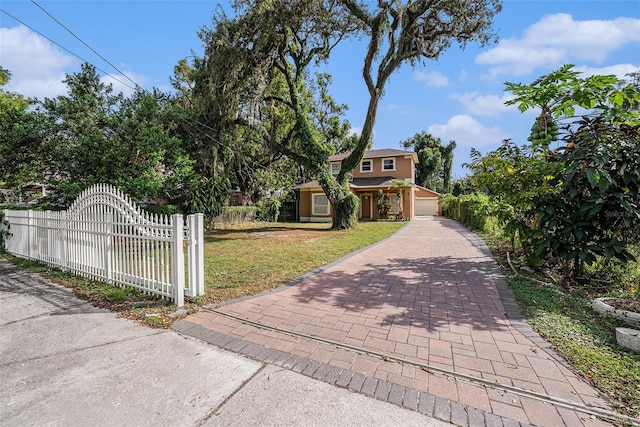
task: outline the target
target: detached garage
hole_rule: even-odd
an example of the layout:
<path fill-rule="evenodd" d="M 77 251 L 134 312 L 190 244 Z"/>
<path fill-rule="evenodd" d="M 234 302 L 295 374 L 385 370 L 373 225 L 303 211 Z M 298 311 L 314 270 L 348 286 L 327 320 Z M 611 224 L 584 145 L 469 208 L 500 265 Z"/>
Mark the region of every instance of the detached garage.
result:
<path fill-rule="evenodd" d="M 415 216 L 424 216 L 439 215 L 440 213 L 439 198 L 440 194 L 422 187 L 416 187 L 414 203 L 414 212 Z"/>

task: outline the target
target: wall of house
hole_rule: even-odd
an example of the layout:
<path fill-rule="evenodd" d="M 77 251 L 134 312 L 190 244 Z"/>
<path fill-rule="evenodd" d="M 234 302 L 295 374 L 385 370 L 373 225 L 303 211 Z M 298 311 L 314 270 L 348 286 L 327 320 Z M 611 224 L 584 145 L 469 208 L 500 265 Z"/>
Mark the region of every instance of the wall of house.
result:
<path fill-rule="evenodd" d="M 299 210 L 300 222 L 331 222 L 332 218 L 331 214 L 334 208 L 330 207 L 330 216 L 322 216 L 314 215 L 312 209 L 312 195 L 318 193 L 323 193 L 322 189 L 318 187 L 317 189 L 312 188 L 310 189 L 304 189 L 300 191 L 299 196 Z"/>
<path fill-rule="evenodd" d="M 407 179 L 414 183 L 414 164 L 412 159 L 410 156 L 404 157 L 395 157 L 395 171 L 386 170 L 382 170 L 384 158 L 378 158 L 370 159 L 373 163 L 373 170 L 370 172 L 360 172 L 360 165 L 356 166 L 353 175 L 354 178 L 369 178 L 391 176 L 400 179 Z"/>
<path fill-rule="evenodd" d="M 413 188 L 409 187 L 402 190 L 401 203 L 402 214 L 405 219 L 411 219 L 413 216 L 413 211 L 411 201 L 411 196 Z M 354 193 L 362 200 L 361 194 L 369 194 L 371 198 L 372 206 L 371 204 L 372 219 L 376 220 L 380 219 L 376 197 L 378 188 L 373 188 L 372 189 Z M 397 208 L 395 198 L 397 191 L 396 189 L 390 189 L 383 192 L 391 199 L 390 201 L 391 209 L 390 213 L 395 215 Z"/>

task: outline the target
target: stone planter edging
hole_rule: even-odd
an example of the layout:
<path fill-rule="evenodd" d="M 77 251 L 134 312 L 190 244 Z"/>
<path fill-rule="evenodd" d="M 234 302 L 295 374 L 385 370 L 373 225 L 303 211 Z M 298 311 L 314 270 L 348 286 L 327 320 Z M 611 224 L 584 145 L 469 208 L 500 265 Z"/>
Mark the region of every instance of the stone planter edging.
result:
<path fill-rule="evenodd" d="M 611 316 L 624 322 L 632 327 L 637 329 L 640 328 L 640 313 L 624 310 L 617 309 L 607 303 L 607 301 L 617 299 L 615 298 L 598 298 L 593 301 L 592 307 L 598 312 L 605 315 Z"/>

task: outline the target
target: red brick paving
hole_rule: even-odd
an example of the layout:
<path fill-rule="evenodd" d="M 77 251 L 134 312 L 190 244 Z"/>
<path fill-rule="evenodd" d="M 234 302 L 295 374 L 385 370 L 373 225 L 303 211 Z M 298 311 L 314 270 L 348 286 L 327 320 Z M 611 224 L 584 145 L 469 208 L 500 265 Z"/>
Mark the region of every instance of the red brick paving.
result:
<path fill-rule="evenodd" d="M 580 379 L 536 342 L 521 333 L 508 319 L 497 288 L 498 272 L 495 262 L 478 238 L 454 221 L 438 218 L 412 221 L 394 236 L 341 261 L 311 277 L 272 293 L 220 307 L 218 311 L 271 326 L 302 333 L 416 362 L 546 394 L 575 402 L 609 408 L 596 391 Z M 559 425 L 602 425 L 601 421 L 584 414 L 512 393 L 486 387 L 446 375 L 356 352 L 313 340 L 290 336 L 241 323 L 218 314 L 204 311 L 188 317 L 185 321 L 263 346 L 300 356 L 344 370 L 340 381 L 347 381 L 344 371 L 379 380 L 383 384 L 397 384 L 525 424 L 554 426 Z M 357 376 L 365 394 L 374 384 Z M 385 394 L 387 389 L 378 389 L 378 394 Z"/>

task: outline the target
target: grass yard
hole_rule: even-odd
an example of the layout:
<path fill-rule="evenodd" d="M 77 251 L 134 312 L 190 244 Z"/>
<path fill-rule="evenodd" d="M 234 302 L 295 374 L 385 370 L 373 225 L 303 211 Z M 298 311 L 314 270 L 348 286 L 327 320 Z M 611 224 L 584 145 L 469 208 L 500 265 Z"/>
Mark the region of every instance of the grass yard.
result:
<path fill-rule="evenodd" d="M 405 224 L 400 222 L 361 222 L 355 230 L 341 231 L 331 230 L 329 224 L 268 223 L 259 225 L 247 224 L 239 228 L 218 230 L 207 234 L 205 240 L 205 271 L 206 301 L 217 303 L 248 295 L 253 295 L 276 288 L 308 272 L 364 247 L 390 236 Z"/>

